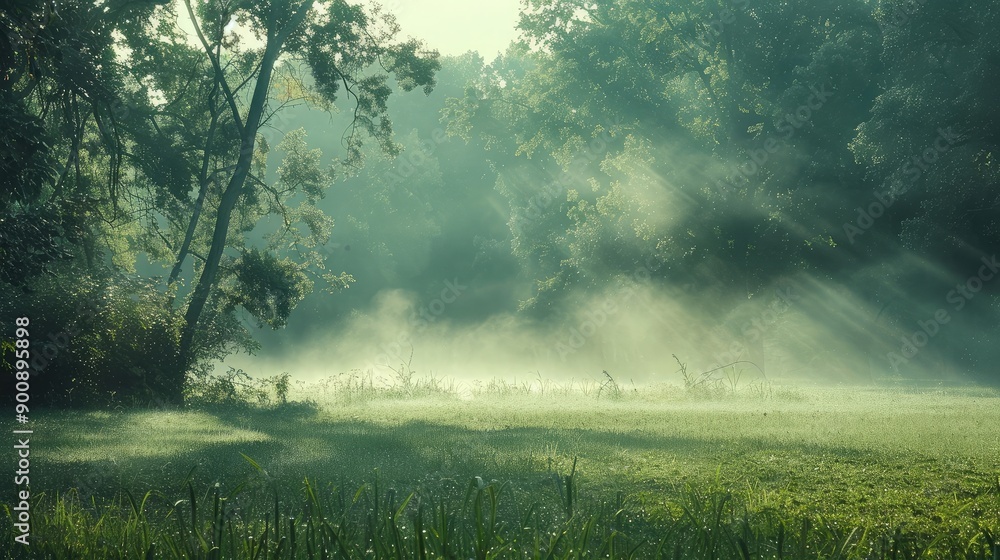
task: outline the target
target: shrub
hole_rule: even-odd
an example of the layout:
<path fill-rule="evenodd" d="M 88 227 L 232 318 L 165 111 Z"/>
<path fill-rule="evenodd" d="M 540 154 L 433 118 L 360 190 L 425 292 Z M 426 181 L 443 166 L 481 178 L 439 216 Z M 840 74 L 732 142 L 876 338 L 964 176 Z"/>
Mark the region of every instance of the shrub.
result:
<path fill-rule="evenodd" d="M 0 301 L 0 321 L 10 326 L 16 317 L 27 317 L 30 347 L 30 397 L 33 404 L 80 408 L 109 404 L 133 404 L 157 399 L 178 400 L 183 378 L 177 367 L 176 352 L 180 331 L 180 317 L 163 302 L 164 296 L 155 290 L 151 284 L 120 276 L 114 277 L 72 271 L 59 277 L 39 276 L 33 281 L 30 293 L 4 289 Z M 10 371 L 13 356 L 5 349 L 3 364 Z M 5 383 L 3 393 L 9 400 L 12 387 Z"/>
<path fill-rule="evenodd" d="M 179 363 L 178 352 L 183 315 L 172 306 L 172 297 L 152 280 L 143 280 L 103 270 L 83 270 L 71 264 L 64 264 L 56 275 L 42 275 L 32 278 L 30 292 L 0 283 L 0 323 L 11 327 L 18 316 L 29 318 L 30 380 L 30 402 L 34 405 L 74 408 L 147 405 L 153 403 L 181 403 L 187 375 Z M 200 325 L 195 352 L 194 372 L 210 371 L 210 364 L 237 348 L 253 348 L 253 340 L 232 313 L 219 312 L 211 308 Z M 3 338 L 0 373 L 12 373 L 16 362 L 11 339 Z M 0 397 L 10 403 L 13 398 L 14 383 L 3 383 Z M 14 333 L 5 328 L 7 336 Z"/>

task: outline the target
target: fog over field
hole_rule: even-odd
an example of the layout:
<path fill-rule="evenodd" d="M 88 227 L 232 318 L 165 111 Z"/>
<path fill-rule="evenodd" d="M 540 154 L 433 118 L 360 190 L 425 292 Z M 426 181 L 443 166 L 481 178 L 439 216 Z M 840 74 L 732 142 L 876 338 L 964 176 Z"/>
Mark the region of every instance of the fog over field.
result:
<path fill-rule="evenodd" d="M 419 373 L 465 380 L 500 378 L 600 379 L 605 370 L 640 384 L 681 381 L 676 357 L 699 373 L 735 363 L 754 378 L 825 383 L 916 380 L 966 383 L 992 380 L 997 303 L 993 279 L 998 266 L 991 239 L 996 217 L 990 180 L 964 184 L 958 209 L 947 193 L 956 182 L 972 181 L 961 161 L 983 157 L 961 120 L 935 116 L 935 125 L 909 128 L 905 139 L 880 140 L 872 134 L 906 127 L 884 103 L 916 86 L 907 72 L 875 58 L 853 70 L 844 65 L 848 56 L 862 57 L 863 50 L 812 54 L 811 70 L 778 64 L 762 75 L 741 77 L 728 86 L 785 83 L 787 88 L 773 98 L 750 92 L 735 93 L 728 112 L 715 106 L 714 89 L 689 81 L 701 62 L 655 80 L 669 87 L 660 103 L 673 108 L 671 133 L 659 109 L 596 100 L 542 83 L 562 71 L 544 67 L 545 55 L 575 61 L 583 54 L 557 41 L 561 56 L 513 46 L 494 61 L 473 53 L 443 57 L 435 91 L 402 93 L 388 109 L 404 148 L 394 161 L 375 154 L 361 174 L 334 185 L 320 205 L 336 222 L 324 251 L 334 266 L 358 279 L 349 291 L 307 295 L 284 330 L 254 333 L 263 346 L 258 354 L 229 356 L 222 364 L 259 376 L 286 370 L 304 381 L 360 369 L 387 378 L 404 362 Z M 321 149 L 327 162 L 338 150 L 351 116 L 294 108 L 282 115 L 279 129 L 303 126 L 310 145 Z M 674 55 L 706 51 L 725 22 L 710 22 Z M 561 128 L 544 129 L 521 99 L 558 108 Z M 617 83 L 600 72 L 566 75 L 606 89 Z M 441 39 L 452 53 L 463 40 L 445 26 Z M 434 19 L 413 6 L 400 19 L 403 26 L 421 12 L 427 26 Z M 747 52 L 739 63 L 766 72 Z M 880 94 L 872 84 L 888 79 L 896 85 Z M 845 33 L 854 37 L 874 32 L 865 26 Z M 496 119 L 511 120 L 501 134 Z"/>

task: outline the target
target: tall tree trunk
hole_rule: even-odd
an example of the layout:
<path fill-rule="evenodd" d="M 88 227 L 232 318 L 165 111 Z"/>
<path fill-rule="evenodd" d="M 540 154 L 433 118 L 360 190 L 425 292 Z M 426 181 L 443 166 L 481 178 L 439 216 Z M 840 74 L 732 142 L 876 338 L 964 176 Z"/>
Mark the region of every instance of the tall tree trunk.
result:
<path fill-rule="evenodd" d="M 211 246 L 203 269 L 185 316 L 185 324 L 181 336 L 179 358 L 179 375 L 185 375 L 193 362 L 193 344 L 198 323 L 218 276 L 219 266 L 227 241 L 232 214 L 243 192 L 250 169 L 255 147 L 256 135 L 262 119 L 269 92 L 274 65 L 288 36 L 305 18 L 308 12 L 308 5 L 302 5 L 279 33 L 269 34 L 246 119 L 242 129 L 241 148 L 234 172 L 223 194 L 219 206 Z M 220 82 L 226 91 L 225 75 L 221 75 L 221 69 L 215 66 Z"/>
<path fill-rule="evenodd" d="M 182 269 L 182 265 L 189 251 L 202 211 L 208 188 L 209 180 L 208 170 L 211 159 L 211 153 L 218 122 L 218 113 L 214 106 L 214 95 L 219 86 L 217 81 L 209 101 L 212 105 L 210 109 L 212 117 L 205 144 L 201 169 L 199 173 L 199 191 L 183 242 L 178 252 L 175 263 L 168 278 L 167 284 L 169 288 L 177 279 Z"/>
<path fill-rule="evenodd" d="M 168 279 L 167 284 L 168 287 L 174 284 L 182 270 L 183 263 L 190 249 L 190 246 L 203 208 L 204 202 L 207 193 L 208 181 L 202 181 L 200 187 L 199 192 L 185 236 Z"/>

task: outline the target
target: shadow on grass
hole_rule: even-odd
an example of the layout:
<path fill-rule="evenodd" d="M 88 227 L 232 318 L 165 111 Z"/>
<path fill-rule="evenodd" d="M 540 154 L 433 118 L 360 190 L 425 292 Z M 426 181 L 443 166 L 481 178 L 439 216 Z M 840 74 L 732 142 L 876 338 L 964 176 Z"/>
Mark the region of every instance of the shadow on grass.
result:
<path fill-rule="evenodd" d="M 573 428 L 520 427 L 479 430 L 423 420 L 389 426 L 364 419 L 328 421 L 323 418 L 322 410 L 314 405 L 294 403 L 269 409 L 213 408 L 194 411 L 136 411 L 114 414 L 58 413 L 41 445 L 49 448 L 33 466 L 32 480 L 42 489 L 56 491 L 78 488 L 86 496 L 109 498 L 126 488 L 139 495 L 151 489 L 169 492 L 182 488 L 189 477 L 195 482 L 231 486 L 260 475 L 244 456 L 252 458 L 266 472 L 265 478 L 290 489 L 298 488 L 305 477 L 349 487 L 369 479 L 376 468 L 385 481 L 411 488 L 462 484 L 473 477 L 509 481 L 524 492 L 553 491 L 552 473 L 567 472 L 573 459 L 579 457 L 579 471 L 585 484 L 608 491 L 631 488 L 641 481 L 647 489 L 667 488 L 677 481 L 663 480 L 662 471 L 638 469 L 609 478 L 609 466 L 629 462 L 637 454 L 666 462 L 678 458 L 707 465 L 706 474 L 721 463 L 763 450 L 783 456 L 833 454 L 846 458 L 863 458 L 863 451 L 810 444 L 747 440 L 735 444 L 715 439 L 656 435 L 608 425 L 608 430 Z M 243 439 L 226 440 L 235 433 Z"/>

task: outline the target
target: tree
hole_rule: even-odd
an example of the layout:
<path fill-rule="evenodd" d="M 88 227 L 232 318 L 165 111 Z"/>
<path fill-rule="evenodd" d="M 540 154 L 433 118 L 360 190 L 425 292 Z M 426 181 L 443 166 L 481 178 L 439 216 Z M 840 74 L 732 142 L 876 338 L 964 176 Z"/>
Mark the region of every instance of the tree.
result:
<path fill-rule="evenodd" d="M 957 285 L 977 277 L 1000 243 L 1000 173 L 996 164 L 1000 135 L 1000 113 L 991 95 L 1000 84 L 1000 51 L 992 34 L 1000 20 L 997 6 L 982 1 L 960 6 L 934 0 L 915 5 L 899 1 L 882 3 L 874 16 L 882 29 L 882 55 L 886 70 L 869 118 L 859 125 L 850 148 L 870 171 L 874 190 L 863 203 L 866 210 L 875 201 L 874 192 L 885 202 L 884 214 L 877 219 L 887 243 L 900 253 L 911 252 L 915 257 L 892 263 L 881 276 L 892 280 L 894 301 L 885 314 L 908 329 L 944 306 L 952 317 L 949 324 L 919 358 L 935 375 L 940 375 L 939 357 L 956 362 L 969 372 L 987 372 L 998 355 L 989 334 L 995 332 L 1000 307 L 996 297 L 998 286 L 994 281 L 986 281 L 976 299 L 958 304 L 943 299 Z M 864 238 L 871 238 L 872 231 L 863 231 Z"/>
<path fill-rule="evenodd" d="M 278 65 L 285 59 L 305 64 L 311 72 L 311 81 L 301 80 L 296 87 L 330 105 L 336 101 L 341 90 L 355 103 L 353 128 L 345 140 L 348 164 L 359 164 L 362 131 L 373 137 L 386 152 L 395 152 L 391 124 L 385 115 L 390 91 L 385 81 L 392 73 L 405 91 L 420 86 L 429 92 L 434 83 L 433 74 L 438 65 L 436 53 L 422 53 L 419 41 L 391 42 L 398 29 L 392 18 L 339 0 L 321 2 L 277 0 L 266 2 L 231 2 L 193 3 L 188 0 L 184 3 L 187 17 L 192 21 L 204 56 L 210 69 L 210 87 L 201 102 L 209 118 L 207 143 L 230 134 L 239 142 L 226 166 L 214 169 L 212 175 L 224 184 L 213 206 L 214 223 L 201 270 L 186 308 L 179 350 L 179 369 L 184 372 L 195 360 L 197 327 L 220 279 L 220 268 L 236 213 L 250 208 L 263 196 L 276 196 L 279 205 L 294 192 L 279 193 L 267 186 L 253 168 L 269 147 L 260 145 L 261 130 L 279 109 L 270 106 Z M 236 267 L 237 277 L 246 283 L 269 278 L 300 283 L 286 266 L 286 273 L 277 273 L 278 260 L 249 251 Z M 213 146 L 202 145 L 201 170 L 197 173 L 198 195 L 173 267 L 177 269 L 186 257 L 203 209 L 209 175 L 205 169 Z M 248 46 L 252 41 L 227 28 L 233 23 L 252 34 L 259 46 Z M 291 189 L 303 188 L 308 196 L 318 196 L 319 185 L 300 184 Z M 160 60 L 161 72 L 175 73 L 169 60 Z M 277 305 L 279 316 L 291 311 L 287 302 Z M 214 104 L 217 100 L 227 114 L 224 121 Z M 258 285 L 258 293 L 273 296 L 275 292 Z M 283 317 L 272 317 L 265 322 L 281 325 Z M 167 99 L 167 106 L 183 97 Z M 173 56 L 188 57 L 183 51 Z M 377 66 L 383 73 L 370 70 Z"/>
<path fill-rule="evenodd" d="M 21 0 L 0 12 L 4 35 L 3 116 L 6 134 L 0 158 L 9 185 L 0 196 L 0 237 L 5 241 L 1 280 L 26 288 L 59 289 L 31 280 L 40 273 L 57 270 L 69 280 L 95 277 L 94 292 L 121 287 L 124 294 L 142 292 L 143 304 L 130 310 L 127 298 L 113 300 L 130 319 L 116 322 L 122 330 L 143 322 L 154 299 L 165 308 L 163 347 L 178 350 L 156 352 L 171 374 L 156 373 L 158 397 L 180 401 L 185 375 L 196 364 L 222 356 L 234 345 L 253 345 L 236 327 L 235 308 L 243 308 L 261 323 L 278 329 L 311 284 L 308 273 L 342 287 L 351 277 L 326 273 L 316 248 L 328 237 L 331 223 L 314 206 L 333 179 L 299 133 L 275 143 L 286 153 L 277 181 L 266 182 L 266 158 L 272 147 L 264 138 L 284 106 L 306 101 L 330 108 L 342 96 L 351 104 L 352 124 L 343 141 L 347 169 L 361 166 L 362 136 L 370 136 L 389 154 L 397 150 L 386 114 L 390 73 L 404 90 L 433 88 L 438 54 L 424 51 L 418 41 L 395 42 L 397 28 L 391 16 L 340 1 L 238 1 L 170 3 L 120 0 L 57 6 L 47 1 Z M 122 275 L 134 272 L 139 253 L 170 268 L 162 299 L 148 298 L 149 284 L 130 285 Z M 283 221 L 263 251 L 247 247 L 243 238 L 269 213 Z M 183 295 L 184 264 L 197 258 L 194 292 L 181 299 L 183 328 L 174 330 L 176 295 Z M 177 23 L 179 14 L 195 23 L 197 46 L 193 45 Z M 88 380 L 97 396 L 108 387 L 99 375 Z M 81 259 L 86 266 L 57 266 L 57 261 Z M 113 266 L 105 271 L 103 252 L 110 253 Z"/>
<path fill-rule="evenodd" d="M 75 251 L 82 249 L 90 266 L 96 264 L 95 240 L 100 234 L 99 214 L 106 214 L 104 203 L 114 204 L 120 188 L 120 131 L 117 120 L 123 81 L 114 62 L 113 33 L 118 29 L 138 33 L 137 22 L 149 17 L 158 2 L 109 2 L 103 7 L 85 3 L 61 6 L 47 0 L 18 0 L 0 7 L 0 124 L 4 133 L 0 146 L 0 237 L 4 242 L 0 278 L 26 290 L 31 277 L 47 271 L 55 261 L 71 259 Z M 85 158 L 87 140 L 98 147 L 93 158 Z M 92 172 L 107 172 L 98 183 Z"/>
<path fill-rule="evenodd" d="M 824 265 L 833 241 L 825 224 L 814 217 L 839 206 L 834 191 L 863 187 L 863 172 L 846 145 L 865 116 L 878 70 L 878 29 L 865 2 L 850 2 L 833 8 L 802 2 L 750 6 L 747 2 L 659 2 L 636 0 L 597 2 L 530 2 L 519 23 L 528 44 L 516 45 L 486 70 L 463 99 L 453 101 L 449 109 L 453 134 L 484 134 L 508 168 L 513 157 L 541 161 L 525 180 L 502 174 L 498 186 L 511 200 L 513 250 L 537 278 L 539 289 L 526 306 L 546 306 L 570 287 L 596 289 L 616 270 L 630 271 L 651 257 L 663 263 L 656 275 L 669 282 L 714 288 L 723 285 L 727 294 L 753 295 L 783 273 Z"/>

